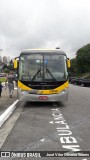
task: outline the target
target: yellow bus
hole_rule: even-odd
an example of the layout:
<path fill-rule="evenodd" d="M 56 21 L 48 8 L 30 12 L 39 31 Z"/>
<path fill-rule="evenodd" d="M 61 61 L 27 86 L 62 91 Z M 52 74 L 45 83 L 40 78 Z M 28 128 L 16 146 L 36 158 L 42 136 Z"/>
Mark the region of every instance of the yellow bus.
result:
<path fill-rule="evenodd" d="M 69 86 L 68 77 L 68 69 L 70 66 L 70 61 L 67 57 L 65 53 L 59 49 L 47 50 L 49 49 L 28 49 L 23 51 L 22 51 L 19 57 L 19 64 L 17 61 L 17 57 L 14 61 L 14 68 L 18 68 L 18 96 L 19 100 L 24 101 L 50 101 L 55 102 L 64 101 L 68 100 L 68 90 Z"/>

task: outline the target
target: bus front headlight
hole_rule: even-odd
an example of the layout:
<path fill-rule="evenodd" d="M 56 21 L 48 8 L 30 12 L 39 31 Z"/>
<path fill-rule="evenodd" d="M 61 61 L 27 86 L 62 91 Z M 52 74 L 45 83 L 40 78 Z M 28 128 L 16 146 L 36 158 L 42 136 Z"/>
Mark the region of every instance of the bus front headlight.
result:
<path fill-rule="evenodd" d="M 23 94 L 28 93 L 27 91 L 20 88 L 19 87 L 20 92 L 25 93 Z"/>
<path fill-rule="evenodd" d="M 61 94 L 65 94 L 68 90 L 68 88 L 66 88 L 59 93 Z"/>

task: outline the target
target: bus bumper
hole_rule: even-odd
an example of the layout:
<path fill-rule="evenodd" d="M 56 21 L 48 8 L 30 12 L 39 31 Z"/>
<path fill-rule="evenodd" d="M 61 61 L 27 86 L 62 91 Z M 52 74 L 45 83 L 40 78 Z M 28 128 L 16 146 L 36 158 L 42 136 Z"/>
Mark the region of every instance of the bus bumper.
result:
<path fill-rule="evenodd" d="M 45 102 L 50 102 L 48 101 L 53 102 L 58 102 L 67 101 L 68 99 L 68 89 L 62 91 L 57 94 L 41 95 L 43 94 L 30 94 L 26 91 L 20 91 L 18 88 L 18 97 L 20 101 L 32 101 L 36 102 L 34 101 L 40 102 L 44 101 Z"/>

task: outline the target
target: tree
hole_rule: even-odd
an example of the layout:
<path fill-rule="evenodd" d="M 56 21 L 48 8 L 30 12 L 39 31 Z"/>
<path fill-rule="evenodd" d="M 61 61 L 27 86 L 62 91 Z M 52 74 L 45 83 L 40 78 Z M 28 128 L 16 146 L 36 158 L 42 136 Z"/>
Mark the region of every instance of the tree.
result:
<path fill-rule="evenodd" d="M 72 58 L 74 59 L 71 59 L 71 66 L 69 70 L 70 74 L 70 76 L 76 76 L 77 67 L 76 66 L 76 62 L 77 64 L 76 58 Z"/>
<path fill-rule="evenodd" d="M 77 71 L 78 73 L 82 73 L 89 72 L 90 70 L 90 44 L 88 44 L 84 46 L 77 51 L 77 57 L 76 55 L 77 65 Z"/>
<path fill-rule="evenodd" d="M 11 59 L 10 62 L 8 64 L 4 64 L 3 62 L 2 70 L 3 72 L 8 73 L 9 73 L 10 70 L 14 71 L 13 62 Z"/>

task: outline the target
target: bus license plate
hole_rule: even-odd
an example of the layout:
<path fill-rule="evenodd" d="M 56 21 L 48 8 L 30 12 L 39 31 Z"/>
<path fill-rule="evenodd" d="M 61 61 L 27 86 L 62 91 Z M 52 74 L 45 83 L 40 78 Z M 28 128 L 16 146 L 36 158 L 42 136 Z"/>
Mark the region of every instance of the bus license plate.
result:
<path fill-rule="evenodd" d="M 39 96 L 39 99 L 42 100 L 47 100 L 49 98 L 46 96 Z"/>

